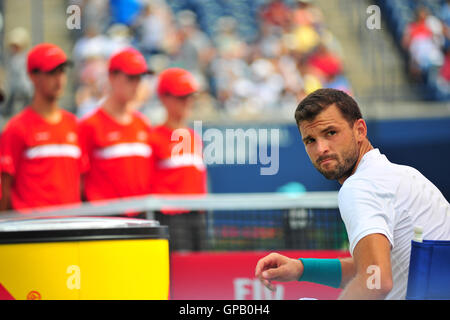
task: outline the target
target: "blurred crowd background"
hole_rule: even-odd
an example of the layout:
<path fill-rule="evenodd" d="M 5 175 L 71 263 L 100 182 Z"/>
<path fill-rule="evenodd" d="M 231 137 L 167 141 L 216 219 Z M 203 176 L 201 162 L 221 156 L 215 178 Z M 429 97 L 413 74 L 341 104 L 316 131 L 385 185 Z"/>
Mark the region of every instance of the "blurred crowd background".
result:
<path fill-rule="evenodd" d="M 192 72 L 201 85 L 200 105 L 203 113 L 221 112 L 233 118 L 257 118 L 260 113 L 285 112 L 291 116 L 297 101 L 310 92 L 323 86 L 338 87 L 350 92 L 350 85 L 345 78 L 340 56 L 341 52 L 339 45 L 325 26 L 322 13 L 316 6 L 308 1 L 298 1 L 288 4 L 282 1 L 186 1 L 182 0 L 168 1 L 161 0 L 144 2 L 136 0 L 122 1 L 89 1 L 77 2 L 85 13 L 83 23 L 86 29 L 76 38 L 73 53 L 77 83 L 77 114 L 81 115 L 95 106 L 104 93 L 106 80 L 105 64 L 112 51 L 124 46 L 133 45 L 143 53 L 156 74 L 169 66 L 182 67 Z M 144 112 L 158 102 L 152 93 L 151 79 L 144 83 L 137 102 Z"/>
<path fill-rule="evenodd" d="M 318 88 L 327 87 L 342 89 L 360 99 L 384 101 L 450 101 L 450 0 L 414 0 L 374 1 L 381 9 L 382 30 L 369 30 L 365 20 L 371 15 L 365 10 L 371 3 L 365 1 L 341 0 L 328 1 L 308 0 L 80 0 L 55 1 L 51 0 L 15 1 L 2 0 L 0 9 L 2 13 L 1 26 L 3 41 L 1 49 L 1 113 L 4 121 L 30 101 L 32 94 L 32 88 L 26 74 L 26 54 L 32 45 L 42 41 L 53 42 L 63 47 L 74 63 L 65 99 L 61 105 L 81 117 L 97 107 L 107 92 L 107 60 L 113 52 L 126 46 L 134 46 L 144 54 L 155 75 L 144 78 L 134 105 L 147 115 L 154 124 L 163 120 L 164 113 L 154 92 L 155 76 L 163 69 L 174 66 L 185 68 L 193 73 L 201 85 L 194 114 L 195 119 L 224 119 L 228 121 L 284 119 L 291 120 L 297 104 L 304 96 Z M 71 4 L 81 8 L 80 28 L 69 30 L 66 26 L 66 20 L 70 15 L 66 10 Z M 18 22 L 27 10 L 29 19 L 22 25 Z M 346 37 L 337 37 L 345 31 Z M 49 24 L 52 19 L 60 22 Z"/>

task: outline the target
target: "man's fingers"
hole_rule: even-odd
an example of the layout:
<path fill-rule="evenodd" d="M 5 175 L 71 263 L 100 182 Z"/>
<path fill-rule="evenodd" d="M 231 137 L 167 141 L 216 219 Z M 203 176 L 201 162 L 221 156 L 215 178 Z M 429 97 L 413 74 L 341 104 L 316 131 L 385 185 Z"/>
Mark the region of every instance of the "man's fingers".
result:
<path fill-rule="evenodd" d="M 275 291 L 275 287 L 270 280 L 267 280 L 260 278 L 261 283 L 270 290 L 273 291 Z"/>
<path fill-rule="evenodd" d="M 255 276 L 258 277 L 262 284 L 267 288 L 272 291 L 275 291 L 275 287 L 272 283 L 271 280 L 266 279 L 263 276 L 266 272 L 272 268 L 277 267 L 278 261 L 278 255 L 273 253 L 259 260 L 255 268 Z"/>
<path fill-rule="evenodd" d="M 283 258 L 284 257 L 277 253 L 272 253 L 258 261 L 255 270 L 255 275 L 258 276 L 265 270 L 271 268 L 275 268 L 279 266 L 282 262 Z"/>
<path fill-rule="evenodd" d="M 277 265 L 277 258 L 275 254 L 269 254 L 269 255 L 259 260 L 255 268 L 255 276 L 258 277 L 259 277 L 264 270 L 272 267 L 276 267 Z"/>
<path fill-rule="evenodd" d="M 262 271 L 265 263 L 264 260 L 265 259 L 260 259 L 257 263 L 256 267 L 255 268 L 255 275 L 256 277 L 260 277 Z"/>
<path fill-rule="evenodd" d="M 275 280 L 280 274 L 280 269 L 282 269 L 282 267 L 277 267 L 279 268 L 274 268 L 266 270 L 262 272 L 262 276 L 264 279 L 271 280 Z"/>

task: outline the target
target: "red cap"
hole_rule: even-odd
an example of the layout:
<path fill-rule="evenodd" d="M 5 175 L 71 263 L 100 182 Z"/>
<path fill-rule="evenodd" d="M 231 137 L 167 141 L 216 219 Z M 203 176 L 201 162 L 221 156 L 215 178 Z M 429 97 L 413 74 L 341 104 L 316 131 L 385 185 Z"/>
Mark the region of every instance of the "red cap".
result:
<path fill-rule="evenodd" d="M 53 44 L 47 43 L 41 43 L 32 48 L 28 54 L 27 67 L 28 72 L 33 72 L 31 71 L 38 70 L 44 72 L 48 72 L 54 69 L 62 64 L 69 62 L 66 55 L 63 50 L 59 47 Z"/>
<path fill-rule="evenodd" d="M 123 50 L 115 54 L 110 58 L 109 65 L 109 71 L 119 71 L 129 75 L 150 74 L 154 71 L 149 70 L 147 66 L 145 59 L 141 53 L 135 49 L 130 47 Z"/>
<path fill-rule="evenodd" d="M 160 73 L 159 78 L 157 90 L 159 95 L 185 96 L 193 93 L 198 90 L 198 85 L 192 74 L 186 70 L 179 68 L 170 68 L 165 70 Z"/>

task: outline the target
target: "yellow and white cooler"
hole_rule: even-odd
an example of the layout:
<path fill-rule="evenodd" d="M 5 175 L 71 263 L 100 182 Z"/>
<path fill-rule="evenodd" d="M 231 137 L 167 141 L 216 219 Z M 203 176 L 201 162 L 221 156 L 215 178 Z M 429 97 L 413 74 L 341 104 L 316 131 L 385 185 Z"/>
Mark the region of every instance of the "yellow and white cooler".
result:
<path fill-rule="evenodd" d="M 160 226 L 157 221 L 140 219 L 103 217 L 95 218 L 70 217 L 66 218 L 37 219 L 6 221 L 0 222 L 0 299 L 35 300 L 39 299 L 88 300 L 140 300 L 144 299 L 155 300 L 163 300 L 169 298 L 169 259 L 168 230 L 167 226 Z"/>

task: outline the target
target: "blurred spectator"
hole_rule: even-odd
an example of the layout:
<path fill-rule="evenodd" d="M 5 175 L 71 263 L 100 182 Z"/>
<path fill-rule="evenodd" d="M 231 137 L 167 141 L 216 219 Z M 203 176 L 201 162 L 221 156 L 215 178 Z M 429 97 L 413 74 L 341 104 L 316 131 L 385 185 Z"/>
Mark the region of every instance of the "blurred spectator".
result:
<path fill-rule="evenodd" d="M 232 51 L 236 51 L 234 56 L 239 57 L 243 57 L 246 55 L 247 45 L 237 32 L 237 24 L 236 20 L 232 17 L 228 16 L 224 16 L 219 19 L 216 24 L 217 32 L 214 38 L 215 44 L 219 53 L 228 55 Z"/>
<path fill-rule="evenodd" d="M 311 4 L 311 0 L 297 0 L 296 5 L 293 10 L 292 17 L 292 23 L 298 25 L 303 25 L 316 26 L 322 24 L 323 20 L 323 15 L 321 11 L 313 4 Z"/>
<path fill-rule="evenodd" d="M 283 30 L 279 27 L 269 24 L 261 24 L 260 29 L 260 34 L 257 43 L 256 42 L 257 49 L 263 57 L 275 58 L 279 57 L 282 53 L 283 45 L 282 40 Z"/>
<path fill-rule="evenodd" d="M 167 24 L 164 20 L 164 17 L 159 13 L 158 8 L 155 4 L 147 3 L 143 8 L 141 13 L 136 20 L 133 27 L 137 30 L 139 47 L 144 56 L 148 58 L 148 57 L 153 54 L 165 53 L 164 44 L 165 39 L 168 35 Z"/>
<path fill-rule="evenodd" d="M 301 54 L 305 55 L 311 52 L 320 42 L 320 35 L 314 27 L 309 25 L 301 25 L 293 27 L 295 28 L 292 31 L 292 39 L 294 42 L 294 50 Z"/>
<path fill-rule="evenodd" d="M 97 108 L 107 93 L 107 65 L 106 60 L 100 57 L 98 58 L 91 58 L 82 69 L 80 80 L 81 84 L 76 91 L 75 99 L 77 107 L 76 115 L 79 118 L 83 117 Z"/>
<path fill-rule="evenodd" d="M 450 84 L 450 48 L 449 46 L 446 50 L 445 57 L 443 65 L 440 70 L 440 77 L 448 83 Z"/>
<path fill-rule="evenodd" d="M 86 26 L 84 35 L 76 41 L 74 46 L 72 55 L 76 68 L 81 68 L 85 61 L 92 57 L 97 57 L 107 59 L 109 54 L 110 39 L 106 35 L 102 34 L 96 24 Z"/>
<path fill-rule="evenodd" d="M 129 26 L 131 26 L 136 18 L 139 14 L 142 8 L 142 1 L 138 0 L 109 0 L 109 3 L 112 23 L 114 24 L 118 23 L 119 24 L 123 24 Z"/>
<path fill-rule="evenodd" d="M 112 55 L 132 45 L 134 39 L 131 31 L 129 26 L 123 24 L 118 23 L 111 25 L 108 29 L 106 33 L 109 39 L 109 41 L 106 48 L 107 52 L 107 56 L 108 58 Z"/>
<path fill-rule="evenodd" d="M 445 51 L 445 56 L 443 65 L 439 71 L 438 76 L 437 74 L 436 85 L 438 90 L 437 94 L 439 96 L 437 97 L 443 99 L 441 100 L 446 100 L 450 99 L 450 47 L 447 47 Z"/>
<path fill-rule="evenodd" d="M 276 25 L 284 28 L 288 28 L 290 24 L 291 12 L 291 8 L 285 4 L 283 0 L 270 0 L 267 4 L 262 7 L 260 12 L 260 16 L 263 22 L 264 23 Z"/>
<path fill-rule="evenodd" d="M 235 104 L 232 100 L 234 83 L 239 80 L 247 78 L 250 73 L 250 68 L 246 60 L 248 49 L 247 45 L 241 40 L 236 32 L 236 21 L 230 17 L 222 17 L 217 23 L 218 29 L 218 33 L 215 39 L 215 43 L 217 50 L 217 54 L 211 64 L 210 68 L 213 79 L 214 87 L 216 96 L 221 104 Z"/>
<path fill-rule="evenodd" d="M 347 93 L 349 95 L 353 95 L 353 94 L 350 83 L 346 77 L 342 74 L 334 74 L 328 78 L 328 82 L 323 86 L 326 88 L 330 88 L 343 91 Z"/>
<path fill-rule="evenodd" d="M 252 78 L 255 88 L 251 98 L 258 99 L 257 104 L 254 104 L 256 108 L 263 106 L 274 109 L 278 106 L 279 99 L 283 90 L 285 87 L 285 83 L 283 77 L 281 76 L 277 67 L 272 61 L 264 58 L 258 58 L 253 61 L 250 66 L 252 71 Z"/>
<path fill-rule="evenodd" d="M 75 91 L 76 115 L 80 117 L 93 110 L 97 105 L 100 99 L 105 94 L 107 79 L 107 60 L 109 56 L 111 46 L 109 37 L 99 32 L 99 30 L 95 23 L 86 27 L 84 35 L 76 41 L 73 51 L 73 58 L 75 65 L 75 73 L 77 87 Z"/>
<path fill-rule="evenodd" d="M 439 18 L 429 13 L 426 19 L 426 24 L 428 28 L 429 28 L 433 35 L 433 40 L 439 48 L 443 48 L 445 44 L 445 29 L 443 21 Z"/>
<path fill-rule="evenodd" d="M 323 87 L 337 89 L 345 92 L 351 95 L 352 93 L 351 87 L 349 82 L 343 74 L 343 67 L 339 57 L 335 53 L 330 51 L 325 43 L 321 43 L 313 54 L 309 59 L 309 69 L 322 83 Z"/>
<path fill-rule="evenodd" d="M 30 41 L 28 32 L 23 27 L 19 27 L 10 31 L 10 32 L 7 36 L 7 45 L 8 51 L 5 63 L 6 69 L 7 100 L 3 112 L 4 116 L 8 117 L 15 113 L 17 104 L 19 109 L 21 109 L 30 102 L 33 92 L 32 85 L 27 74 L 26 67 L 27 54 Z"/>
<path fill-rule="evenodd" d="M 415 40 L 420 39 L 428 39 L 432 37 L 432 32 L 426 24 L 426 20 L 428 16 L 428 10 L 424 7 L 417 7 L 415 14 L 415 20 L 408 25 L 406 29 L 404 34 L 403 45 L 405 48 L 409 48 Z"/>
<path fill-rule="evenodd" d="M 311 68 L 314 69 L 315 73 L 326 82 L 330 79 L 329 78 L 341 73 L 342 71 L 342 65 L 339 59 L 334 53 L 330 52 L 325 44 L 321 43 L 317 48 L 310 58 L 308 62 Z"/>
<path fill-rule="evenodd" d="M 228 50 L 226 51 L 222 49 L 214 60 L 211 65 L 211 73 L 214 80 L 216 96 L 222 107 L 228 109 L 227 105 L 236 105 L 236 103 L 233 99 L 233 91 L 234 83 L 240 80 L 246 79 L 250 73 L 250 69 L 249 66 L 244 59 L 243 52 L 238 50 Z M 247 86 L 241 85 L 241 90 L 245 91 Z"/>
<path fill-rule="evenodd" d="M 414 76 L 419 77 L 422 72 L 427 70 L 432 67 L 441 66 L 443 62 L 443 56 L 439 44 L 435 42 L 435 38 L 432 30 L 427 23 L 427 19 L 429 19 L 429 12 L 427 8 L 420 5 L 416 10 L 416 15 L 415 20 L 408 25 L 405 31 L 402 43 L 405 49 L 409 52 L 411 59 L 410 70 Z"/>
<path fill-rule="evenodd" d="M 297 62 L 295 58 L 287 52 L 283 52 L 278 61 L 278 66 L 281 74 L 285 80 L 285 90 L 294 94 L 298 93 L 302 91 L 304 86 L 303 76 L 297 66 Z"/>
<path fill-rule="evenodd" d="M 445 42 L 444 47 L 446 48 L 450 47 L 450 0 L 447 0 L 443 7 L 441 11 L 441 18 L 444 26 L 444 30 Z"/>
<path fill-rule="evenodd" d="M 450 25 L 450 0 L 446 0 L 441 11 L 441 17 L 443 21 L 446 25 Z"/>
<path fill-rule="evenodd" d="M 418 87 L 421 88 L 420 93 L 425 100 L 436 100 L 447 101 L 450 97 L 450 91 L 446 80 L 442 75 L 446 69 L 445 62 L 446 50 L 450 44 L 450 0 L 430 1 L 419 1 L 407 0 L 403 1 L 396 1 L 397 5 L 391 6 L 384 1 L 380 2 L 381 5 L 386 12 L 385 16 L 393 27 L 393 33 L 396 39 L 403 49 L 407 57 L 408 69 L 409 75 Z M 412 17 L 410 17 L 411 8 L 416 8 Z M 408 23 L 404 27 L 404 21 L 413 21 Z M 402 2 L 401 8 L 399 3 Z"/>
<path fill-rule="evenodd" d="M 215 50 L 212 42 L 206 34 L 198 28 L 196 21 L 196 14 L 188 10 L 183 10 L 177 14 L 178 30 L 178 39 L 181 45 L 175 55 L 175 64 L 180 66 L 196 74 L 204 74 L 211 61 L 215 54 Z"/>

